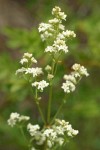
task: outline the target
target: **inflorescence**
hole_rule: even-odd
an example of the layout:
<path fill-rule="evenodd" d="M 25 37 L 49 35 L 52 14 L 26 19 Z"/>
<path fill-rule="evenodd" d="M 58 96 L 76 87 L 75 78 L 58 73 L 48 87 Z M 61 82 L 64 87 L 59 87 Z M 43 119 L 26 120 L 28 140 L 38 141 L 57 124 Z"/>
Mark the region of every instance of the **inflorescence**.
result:
<path fill-rule="evenodd" d="M 75 31 L 67 30 L 66 30 L 64 25 L 63 24 L 63 20 L 65 21 L 67 16 L 63 11 L 62 13 L 61 8 L 60 8 L 56 6 L 52 11 L 52 15 L 55 17 L 47 22 L 49 23 L 41 23 L 38 28 L 42 41 L 51 41 L 47 46 L 44 51 L 46 53 L 52 54 L 53 58 L 52 59 L 54 64 L 58 63 L 59 57 L 60 56 L 64 53 L 68 53 L 68 51 L 67 40 L 73 37 L 74 39 L 77 35 L 73 32 Z M 79 130 L 74 130 L 71 125 L 67 122 L 63 120 L 57 119 L 54 118 L 54 120 L 50 125 L 50 122 L 46 123 L 45 122 L 43 127 L 37 124 L 34 125 L 30 123 L 27 124 L 27 130 L 29 133 L 31 137 L 31 141 L 33 145 L 30 150 L 36 150 L 38 146 L 41 146 L 46 145 L 46 150 L 49 150 L 53 148 L 56 144 L 60 146 L 61 146 L 65 143 L 67 138 L 69 137 L 73 137 L 78 134 Z M 24 53 L 24 54 L 21 60 L 20 59 L 21 68 L 19 68 L 16 72 L 17 75 L 21 75 L 22 76 L 29 81 L 30 84 L 33 91 L 34 90 L 36 94 L 34 97 L 36 103 L 39 107 L 39 98 L 38 93 L 43 92 L 45 87 L 50 87 L 53 85 L 51 84 L 54 79 L 55 75 L 55 71 L 52 67 L 52 65 L 48 65 L 44 68 L 44 72 L 42 68 L 35 66 L 37 65 L 37 61 L 33 56 L 31 53 Z M 76 86 L 83 76 L 87 76 L 89 75 L 86 68 L 85 67 L 80 65 L 81 64 L 74 64 L 72 67 L 72 71 L 69 75 L 65 74 L 63 78 L 64 78 L 65 81 L 61 86 L 65 94 L 75 91 Z M 15 112 L 16 113 L 11 113 L 8 123 L 12 128 L 16 125 L 29 121 L 30 117 L 26 116 L 22 116 L 19 114 Z M 45 71 L 47 72 L 47 78 L 46 80 L 39 78 L 39 77 L 44 75 Z"/>

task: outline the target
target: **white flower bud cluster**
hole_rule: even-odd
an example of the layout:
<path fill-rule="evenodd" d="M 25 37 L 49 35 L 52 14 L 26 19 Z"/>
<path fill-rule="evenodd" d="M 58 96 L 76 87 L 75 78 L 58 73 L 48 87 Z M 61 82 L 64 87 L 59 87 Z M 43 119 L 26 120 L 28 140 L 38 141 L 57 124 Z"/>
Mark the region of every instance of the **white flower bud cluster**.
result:
<path fill-rule="evenodd" d="M 43 74 L 42 68 L 37 67 L 35 68 L 31 67 L 31 68 L 27 66 L 31 66 L 33 62 L 34 63 L 37 63 L 37 60 L 31 55 L 33 54 L 28 53 L 24 53 L 23 57 L 20 62 L 22 65 L 25 65 L 21 67 L 23 68 L 18 69 L 16 72 L 16 74 L 29 74 L 33 76 L 34 77 L 36 77 L 40 75 L 41 74 Z M 26 63 L 26 61 L 28 65 L 24 66 L 26 65 L 23 63 Z"/>
<path fill-rule="evenodd" d="M 61 12 L 61 8 L 60 8 L 56 6 L 54 6 L 56 7 L 52 9 L 52 15 L 56 16 L 57 18 L 62 20 L 66 20 L 67 15 L 63 12 Z"/>
<path fill-rule="evenodd" d="M 48 72 L 52 70 L 51 66 L 47 65 L 45 68 L 46 71 Z"/>
<path fill-rule="evenodd" d="M 54 75 L 50 74 L 48 74 L 47 79 L 50 80 L 54 78 Z"/>
<path fill-rule="evenodd" d="M 54 77 L 53 73 L 52 75 L 52 70 L 51 66 L 47 65 L 45 68 L 45 69 L 47 72 L 48 73 L 47 78 L 49 81 L 53 79 Z"/>
<path fill-rule="evenodd" d="M 45 127 L 41 130 L 40 131 L 40 126 L 38 125 L 33 125 L 29 123 L 27 126 L 27 128 L 30 134 L 34 140 L 35 142 L 36 140 L 37 145 L 43 145 L 45 142 L 46 140 L 47 144 L 48 149 L 52 149 L 55 144 L 58 144 L 60 146 L 64 143 L 65 139 L 65 135 L 67 137 L 72 137 L 78 134 L 78 130 L 74 130 L 70 124 L 68 124 L 70 123 L 63 120 L 56 119 L 55 123 L 50 127 Z"/>
<path fill-rule="evenodd" d="M 43 92 L 43 89 L 49 85 L 50 84 L 45 81 L 43 80 L 39 82 L 36 82 L 32 83 L 32 87 L 33 86 L 37 87 L 37 89 Z"/>
<path fill-rule="evenodd" d="M 72 67 L 72 68 L 74 71 L 69 75 L 64 75 L 64 79 L 67 81 L 64 83 L 63 83 L 61 88 L 63 89 L 65 93 L 69 93 L 75 91 L 76 86 L 75 88 L 75 86 L 82 77 L 82 76 L 86 75 L 84 76 L 89 76 L 89 75 L 86 68 L 85 67 L 80 65 L 81 64 L 74 64 Z"/>
<path fill-rule="evenodd" d="M 28 53 L 24 53 L 23 57 L 20 62 L 22 65 L 26 63 L 31 63 L 29 62 L 36 63 L 37 63 L 37 61 L 33 56 L 32 58 L 32 54 Z"/>
<path fill-rule="evenodd" d="M 10 117 L 7 122 L 8 122 L 8 126 L 9 124 L 12 128 L 15 124 L 16 126 L 16 123 L 19 123 L 23 121 L 27 121 L 31 118 L 30 117 L 21 115 L 16 112 L 15 113 L 11 113 Z"/>

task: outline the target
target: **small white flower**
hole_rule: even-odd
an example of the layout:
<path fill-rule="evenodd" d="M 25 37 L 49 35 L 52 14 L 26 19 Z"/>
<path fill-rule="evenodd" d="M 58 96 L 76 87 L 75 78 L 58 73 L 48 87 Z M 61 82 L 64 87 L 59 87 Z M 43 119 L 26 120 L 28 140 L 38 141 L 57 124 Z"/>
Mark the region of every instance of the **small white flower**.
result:
<path fill-rule="evenodd" d="M 15 124 L 16 126 L 16 123 L 23 121 L 27 121 L 31 118 L 30 117 L 21 115 L 15 112 L 16 113 L 11 113 L 10 118 L 8 120 L 8 126 L 9 124 L 12 128 Z"/>
<path fill-rule="evenodd" d="M 43 143 L 44 143 L 46 139 L 45 134 L 44 136 L 42 132 L 39 132 L 39 136 L 38 133 L 36 134 L 35 138 L 37 142 L 37 145 L 43 145 Z M 38 139 L 37 137 L 38 135 Z"/>
<path fill-rule="evenodd" d="M 61 33 L 66 37 L 76 37 L 76 33 L 75 35 L 74 31 L 68 30 L 64 31 Z"/>
<path fill-rule="evenodd" d="M 32 87 L 33 86 L 37 87 L 37 89 L 43 91 L 43 89 L 49 85 L 50 84 L 45 81 L 43 80 L 39 82 L 36 82 L 32 83 Z"/>
<path fill-rule="evenodd" d="M 74 135 L 76 135 L 80 132 L 78 130 L 74 130 L 73 128 L 72 133 Z"/>
<path fill-rule="evenodd" d="M 25 74 L 32 74 L 34 78 L 35 77 L 39 75 L 42 74 L 43 74 L 42 68 L 41 68 L 35 67 L 37 68 L 27 68 L 25 72 Z"/>
<path fill-rule="evenodd" d="M 81 66 L 79 71 L 81 75 L 89 76 L 89 73 L 88 73 L 86 68 L 83 66 Z"/>
<path fill-rule="evenodd" d="M 75 85 L 76 83 L 76 79 L 74 75 L 72 74 L 70 75 L 64 75 L 64 79 L 67 80 L 68 80 L 74 83 Z"/>
<path fill-rule="evenodd" d="M 18 120 L 20 116 L 19 114 L 15 112 L 16 113 L 11 113 L 10 117 L 7 122 L 8 122 L 8 126 L 9 124 L 12 128 L 15 124 L 16 126 L 16 123 Z"/>
<path fill-rule="evenodd" d="M 73 70 L 76 71 L 77 74 L 77 72 L 81 75 L 89 76 L 89 75 L 86 68 L 85 67 L 80 65 L 81 64 L 74 64 L 72 67 Z"/>
<path fill-rule="evenodd" d="M 78 130 L 74 130 L 70 124 L 67 126 L 68 136 L 72 136 L 71 137 L 76 135 L 80 132 Z"/>
<path fill-rule="evenodd" d="M 73 129 L 71 124 L 68 124 L 70 123 L 65 121 L 65 120 L 61 120 L 57 119 L 55 120 L 57 124 L 58 123 L 60 126 L 55 126 L 56 131 L 58 129 L 58 131 L 55 132 L 59 132 L 59 130 L 60 129 L 61 129 L 63 134 L 62 135 L 66 133 L 67 131 L 67 135 L 71 137 L 72 137 L 78 134 L 79 132 L 80 131 L 76 130 Z M 61 127 L 59 128 L 57 127 Z M 59 136 L 59 133 L 58 134 Z M 63 140 L 63 139 L 62 138 L 62 140 Z"/>
<path fill-rule="evenodd" d="M 28 60 L 26 58 L 23 58 L 23 60 L 22 58 L 20 62 L 23 66 L 24 63 L 28 63 Z"/>
<path fill-rule="evenodd" d="M 51 66 L 47 65 L 45 68 L 46 71 L 51 71 L 52 67 L 51 69 Z"/>
<path fill-rule="evenodd" d="M 61 12 L 61 8 L 56 6 L 54 6 L 56 7 L 52 9 L 52 15 L 54 15 L 58 18 L 62 20 L 66 20 L 66 16 L 68 16 L 63 12 Z"/>
<path fill-rule="evenodd" d="M 60 30 L 64 30 L 65 28 L 65 26 L 61 24 L 59 24 L 59 28 Z"/>
<path fill-rule="evenodd" d="M 27 58 L 31 58 L 32 56 L 32 54 L 30 53 L 24 53 L 24 56 L 22 57 Z"/>
<path fill-rule="evenodd" d="M 25 116 L 21 115 L 18 120 L 19 122 L 23 121 L 27 121 L 31 118 L 29 116 Z"/>
<path fill-rule="evenodd" d="M 49 30 L 53 27 L 51 26 L 53 25 L 45 23 L 41 23 L 40 25 L 39 23 L 39 29 L 38 27 L 39 32 L 46 32 L 44 31 Z"/>
<path fill-rule="evenodd" d="M 38 89 L 42 90 L 43 92 L 43 89 L 49 85 L 50 84 L 45 81 L 43 80 L 39 82 Z"/>
<path fill-rule="evenodd" d="M 48 38 L 53 36 L 53 34 L 47 31 L 45 31 L 42 35 L 41 33 L 41 37 L 42 41 L 44 41 Z"/>
<path fill-rule="evenodd" d="M 78 71 L 80 69 L 81 65 L 79 64 L 74 64 L 72 67 L 73 70 Z"/>
<path fill-rule="evenodd" d="M 27 130 L 28 130 L 31 136 L 35 136 L 39 130 L 40 128 L 40 126 L 38 125 L 32 125 L 30 122 L 27 126 Z"/>
<path fill-rule="evenodd" d="M 75 71 L 74 70 L 71 74 L 76 78 L 80 78 L 81 76 L 81 74 L 79 72 Z"/>
<path fill-rule="evenodd" d="M 49 19 L 49 23 L 54 24 L 60 23 L 61 21 L 59 19 L 55 18 L 50 20 Z"/>
<path fill-rule="evenodd" d="M 64 128 L 63 130 L 62 126 L 53 126 L 53 127 L 55 131 L 58 135 L 64 135 Z"/>
<path fill-rule="evenodd" d="M 48 79 L 49 80 L 50 80 L 54 78 L 54 75 L 50 74 L 49 73 L 47 77 Z"/>
<path fill-rule="evenodd" d="M 35 82 L 31 84 L 33 85 L 32 86 L 38 87 L 39 83 L 40 82 Z"/>
<path fill-rule="evenodd" d="M 66 46 L 66 44 L 64 40 L 57 39 L 56 42 L 55 40 L 53 46 L 55 47 L 56 51 L 62 51 L 66 53 L 68 52 L 68 46 Z"/>
<path fill-rule="evenodd" d="M 75 85 L 70 81 L 65 81 L 67 82 L 63 83 L 61 88 L 63 89 L 65 93 L 69 93 L 74 91 L 75 89 Z"/>
<path fill-rule="evenodd" d="M 45 41 L 48 37 L 52 37 L 54 35 L 52 33 L 55 31 L 52 24 L 46 23 L 42 23 L 40 24 L 38 29 L 41 34 L 41 37 L 42 41 Z"/>
<path fill-rule="evenodd" d="M 54 139 L 57 137 L 57 133 L 52 129 L 46 129 L 43 134 L 47 137 Z"/>
<path fill-rule="evenodd" d="M 47 140 L 47 144 L 50 149 L 52 146 L 52 142 L 49 140 Z"/>
<path fill-rule="evenodd" d="M 59 14 L 58 15 L 60 19 L 65 20 L 66 20 L 67 15 L 63 12 L 59 12 Z"/>
<path fill-rule="evenodd" d="M 64 142 L 64 139 L 60 137 L 59 136 L 57 140 L 56 141 L 60 144 L 58 145 L 62 146 Z"/>
<path fill-rule="evenodd" d="M 33 56 L 31 59 L 31 62 L 36 63 L 37 63 L 37 61 Z"/>
<path fill-rule="evenodd" d="M 60 32 L 57 36 L 57 40 L 65 40 L 65 36 L 61 33 Z"/>
<path fill-rule="evenodd" d="M 55 52 L 54 47 L 52 46 L 47 46 L 47 49 L 46 47 L 45 52 L 52 52 L 50 53 Z"/>
<path fill-rule="evenodd" d="M 20 73 L 22 73 L 26 71 L 26 68 L 23 67 L 21 68 L 15 71 L 17 72 L 15 73 L 16 75 Z"/>
<path fill-rule="evenodd" d="M 65 126 L 69 124 L 69 122 L 67 122 L 64 120 L 56 119 L 55 121 L 62 126 Z"/>
<path fill-rule="evenodd" d="M 61 10 L 61 8 L 57 6 L 55 6 L 52 10 L 52 15 L 54 15 L 58 14 Z"/>

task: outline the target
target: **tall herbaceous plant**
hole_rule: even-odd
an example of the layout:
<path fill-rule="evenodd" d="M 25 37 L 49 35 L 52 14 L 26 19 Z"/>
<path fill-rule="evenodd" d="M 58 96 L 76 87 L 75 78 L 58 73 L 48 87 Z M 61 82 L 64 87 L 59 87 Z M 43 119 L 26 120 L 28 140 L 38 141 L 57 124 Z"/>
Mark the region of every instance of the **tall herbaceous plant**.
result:
<path fill-rule="evenodd" d="M 52 14 L 54 18 L 48 21 L 48 23 L 41 23 L 38 28 L 42 41 L 47 43 L 47 47 L 45 48 L 44 53 L 50 54 L 50 58 L 51 62 L 50 64 L 47 64 L 45 68 L 37 67 L 37 60 L 35 59 L 31 53 L 25 53 L 20 61 L 21 67 L 16 71 L 16 75 L 20 75 L 27 80 L 33 92 L 33 98 L 36 104 L 42 120 L 44 125 L 40 126 L 37 122 L 37 124 L 33 124 L 29 122 L 30 117 L 21 115 L 19 113 L 15 112 L 11 113 L 10 117 L 8 120 L 8 124 L 12 127 L 17 126 L 15 127 L 19 127 L 26 141 L 27 149 L 34 150 L 55 150 L 60 147 L 61 147 L 66 144 L 67 141 L 75 136 L 79 133 L 79 131 L 72 128 L 72 125 L 64 120 L 59 120 L 58 115 L 61 109 L 66 102 L 66 98 L 67 94 L 75 91 L 76 86 L 83 76 L 88 76 L 87 69 L 79 64 L 73 64 L 72 69 L 71 67 L 72 71 L 70 74 L 66 74 L 62 77 L 64 82 L 62 84 L 59 90 L 61 90 L 63 94 L 63 96 L 61 99 L 61 104 L 58 109 L 55 115 L 51 117 L 52 108 L 53 102 L 52 98 L 55 93 L 53 92 L 54 88 L 54 83 L 57 70 L 59 61 L 60 60 L 62 55 L 66 55 L 69 52 L 67 44 L 67 40 L 71 38 L 75 38 L 76 34 L 72 31 L 68 30 L 66 30 L 64 25 L 62 24 L 64 19 L 65 22 L 66 20 L 66 15 L 63 11 L 62 13 L 61 8 L 60 8 L 56 6 L 56 7 L 52 9 Z M 45 88 L 47 88 L 48 93 L 48 97 L 47 101 L 48 103 L 46 108 L 41 108 L 40 104 L 42 101 L 41 93 L 45 92 Z M 47 110 L 46 115 L 45 114 L 44 116 L 43 109 Z M 24 133 L 23 127 L 28 131 Z M 44 75 L 46 72 L 46 77 L 44 80 Z M 56 95 L 55 98 L 56 100 Z"/>

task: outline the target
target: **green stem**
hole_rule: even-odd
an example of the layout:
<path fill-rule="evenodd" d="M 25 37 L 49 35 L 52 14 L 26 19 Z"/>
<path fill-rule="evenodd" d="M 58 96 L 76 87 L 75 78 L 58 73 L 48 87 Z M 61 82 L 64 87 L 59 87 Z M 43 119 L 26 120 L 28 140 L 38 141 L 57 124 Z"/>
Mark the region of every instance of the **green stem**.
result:
<path fill-rule="evenodd" d="M 62 102 L 62 103 L 58 109 L 52 120 L 50 124 L 52 124 L 57 116 L 61 110 L 64 104 L 64 102 Z"/>
<path fill-rule="evenodd" d="M 53 92 L 52 81 L 50 83 L 49 96 L 48 107 L 47 118 L 47 122 L 49 125 L 50 120 L 51 110 L 52 96 Z M 54 74 L 55 64 L 55 60 L 53 60 L 52 65 L 52 76 Z"/>
<path fill-rule="evenodd" d="M 44 144 L 43 150 L 46 150 L 47 148 L 47 138 Z"/>
<path fill-rule="evenodd" d="M 57 59 L 56 60 L 55 66 L 54 75 L 56 74 L 57 70 L 58 62 L 60 57 L 62 53 L 63 52 L 60 52 Z"/>
<path fill-rule="evenodd" d="M 58 62 L 56 62 L 55 67 L 54 75 L 55 75 L 57 70 Z"/>
<path fill-rule="evenodd" d="M 52 85 L 50 85 L 49 97 L 48 108 L 47 121 L 48 124 L 50 120 L 51 108 L 52 96 Z"/>
<path fill-rule="evenodd" d="M 22 126 L 19 127 L 19 128 L 22 135 L 25 141 L 25 145 L 28 147 L 29 147 L 29 143 L 27 138 L 26 137 Z"/>
<path fill-rule="evenodd" d="M 43 122 L 44 122 L 45 125 L 46 123 L 46 122 L 41 108 L 38 100 L 38 92 L 36 88 L 36 92 L 35 101 L 40 114 Z"/>
<path fill-rule="evenodd" d="M 52 83 L 51 83 L 49 92 L 49 96 L 48 107 L 47 120 L 48 125 L 50 121 L 51 110 L 51 106 L 52 100 L 53 90 Z M 52 66 L 52 75 L 55 75 L 57 70 L 57 67 L 60 55 L 62 54 L 60 53 L 56 61 L 55 60 L 55 59 L 53 59 Z M 52 57 L 54 58 L 54 56 Z M 51 80 L 51 82 L 52 82 L 52 81 Z"/>
<path fill-rule="evenodd" d="M 34 95 L 33 90 L 31 86 L 30 87 L 30 82 L 28 82 L 29 84 L 30 89 L 31 87 L 31 91 L 34 97 L 35 101 L 36 104 L 41 117 L 43 122 L 46 124 L 46 122 L 41 108 L 40 105 L 38 98 L 38 93 L 37 88 Z"/>
<path fill-rule="evenodd" d="M 40 103 L 36 103 L 40 114 L 43 122 L 44 122 L 45 125 L 46 123 L 46 122 L 41 108 L 39 104 Z"/>
<path fill-rule="evenodd" d="M 52 120 L 50 124 L 52 124 L 57 116 L 61 110 L 63 106 L 66 102 L 66 95 L 67 97 L 66 93 L 65 96 L 62 102 L 57 111 Z"/>

